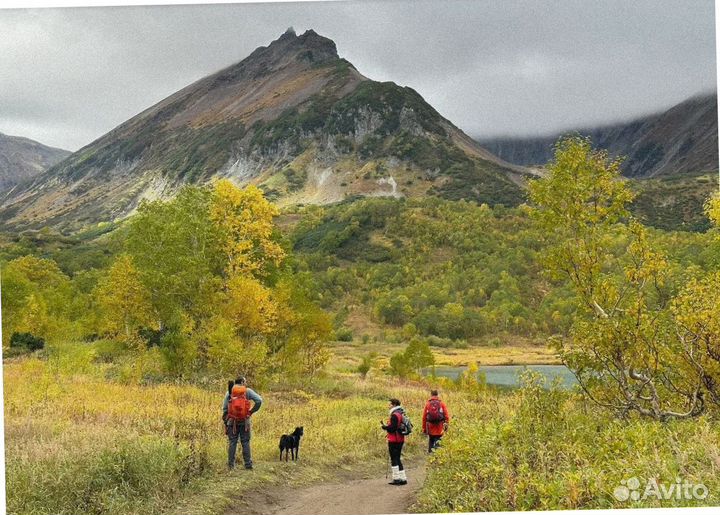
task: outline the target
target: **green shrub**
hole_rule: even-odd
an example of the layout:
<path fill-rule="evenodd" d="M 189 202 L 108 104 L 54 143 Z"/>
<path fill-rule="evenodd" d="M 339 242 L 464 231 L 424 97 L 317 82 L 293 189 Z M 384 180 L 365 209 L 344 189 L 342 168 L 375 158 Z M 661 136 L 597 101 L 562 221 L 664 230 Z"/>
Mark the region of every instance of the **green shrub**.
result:
<path fill-rule="evenodd" d="M 288 190 L 291 192 L 297 191 L 303 188 L 306 182 L 307 178 L 307 172 L 303 170 L 299 171 L 292 168 L 287 168 L 282 171 L 288 183 Z"/>
<path fill-rule="evenodd" d="M 435 365 L 435 359 L 426 340 L 416 337 L 412 339 L 403 352 L 398 352 L 391 356 L 390 361 L 390 366 L 391 374 L 401 378 L 405 378 L 413 374 L 418 374 L 422 368 Z"/>
<path fill-rule="evenodd" d="M 335 331 L 336 340 L 344 342 L 349 342 L 353 341 L 353 331 L 349 328 L 344 327 Z"/>
<path fill-rule="evenodd" d="M 22 349 L 26 349 L 31 352 L 37 350 L 43 349 L 45 345 L 45 339 L 35 336 L 30 333 L 20 333 L 16 332 L 11 335 L 10 342 L 10 347 L 13 347 Z"/>
<path fill-rule="evenodd" d="M 499 347 L 503 344 L 503 340 L 496 336 L 491 338 L 487 342 L 489 346 L 495 347 Z"/>
<path fill-rule="evenodd" d="M 370 370 L 374 365 L 377 354 L 373 352 L 362 357 L 361 362 L 356 371 L 362 376 L 363 380 L 367 375 Z"/>
<path fill-rule="evenodd" d="M 455 347 L 455 341 L 449 338 L 445 338 L 433 335 L 429 335 L 426 339 L 429 345 L 435 347 L 446 348 Z"/>
<path fill-rule="evenodd" d="M 120 342 L 112 340 L 98 340 L 92 344 L 95 350 L 95 362 L 100 363 L 115 363 L 122 357 L 128 353 L 126 346 Z"/>

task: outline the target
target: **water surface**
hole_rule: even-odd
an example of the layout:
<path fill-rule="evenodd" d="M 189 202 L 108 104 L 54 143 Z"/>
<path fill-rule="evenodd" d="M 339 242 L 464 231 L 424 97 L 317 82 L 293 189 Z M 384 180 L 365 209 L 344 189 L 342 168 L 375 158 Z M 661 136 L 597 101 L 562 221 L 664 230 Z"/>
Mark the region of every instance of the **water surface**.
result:
<path fill-rule="evenodd" d="M 487 384 L 509 387 L 518 387 L 520 375 L 524 370 L 532 370 L 540 373 L 546 377 L 548 385 L 558 376 L 561 380 L 561 385 L 566 388 L 570 388 L 578 382 L 570 370 L 565 365 L 495 365 L 491 366 L 479 366 L 479 372 L 485 375 Z M 456 378 L 468 368 L 466 367 L 435 367 L 435 374 L 441 377 Z M 422 374 L 429 375 L 432 373 L 432 369 L 425 369 Z"/>

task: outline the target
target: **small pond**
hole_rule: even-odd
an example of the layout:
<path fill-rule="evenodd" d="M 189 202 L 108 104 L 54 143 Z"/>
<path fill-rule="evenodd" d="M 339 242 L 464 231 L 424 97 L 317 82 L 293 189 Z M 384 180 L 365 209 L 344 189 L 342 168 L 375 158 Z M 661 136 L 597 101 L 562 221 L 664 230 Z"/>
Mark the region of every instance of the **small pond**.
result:
<path fill-rule="evenodd" d="M 547 379 L 547 384 L 550 384 L 556 377 L 560 377 L 562 386 L 566 388 L 570 388 L 578 382 L 570 370 L 565 365 L 495 365 L 493 366 L 479 366 L 479 373 L 484 373 L 487 384 L 508 387 L 515 387 L 519 386 L 520 373 L 525 370 L 529 369 L 543 374 Z M 439 366 L 435 368 L 435 375 L 442 377 L 456 378 L 468 368 L 466 367 L 441 367 Z M 430 369 L 423 369 L 423 375 L 430 375 L 433 371 Z"/>

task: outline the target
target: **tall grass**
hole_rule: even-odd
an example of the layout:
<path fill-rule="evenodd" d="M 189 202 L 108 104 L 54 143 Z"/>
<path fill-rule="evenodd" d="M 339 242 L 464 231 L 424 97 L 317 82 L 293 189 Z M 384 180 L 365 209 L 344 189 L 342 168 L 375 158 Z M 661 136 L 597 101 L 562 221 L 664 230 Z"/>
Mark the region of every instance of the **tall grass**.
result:
<path fill-rule="evenodd" d="M 644 420 L 618 420 L 587 405 L 575 394 L 554 388 L 548 389 L 535 377 L 523 389 L 505 397 L 501 408 L 492 413 L 476 412 L 458 421 L 443 447 L 431 460 L 430 472 L 417 506 L 418 510 L 427 512 L 527 510 L 685 506 L 710 506 L 720 504 L 720 480 L 717 473 L 720 466 L 720 434 L 716 422 L 704 418 L 663 424 Z M 679 480 L 705 485 L 710 493 L 706 499 L 659 499 L 652 495 L 644 499 L 621 501 L 614 497 L 615 489 L 634 476 L 642 483 L 638 493 L 643 494 L 648 481 L 652 480 L 669 487 Z"/>
<path fill-rule="evenodd" d="M 220 416 L 224 391 L 222 383 L 212 390 L 181 384 L 138 385 L 107 381 L 97 365 L 89 366 L 83 350 L 65 351 L 48 359 L 26 358 L 5 363 L 5 401 L 7 496 L 8 514 L 78 513 L 99 514 L 159 513 L 167 511 L 183 496 L 197 491 L 192 486 L 226 476 L 227 439 L 222 431 Z M 371 383 L 350 376 L 318 380 L 311 386 L 276 384 L 271 391 L 261 391 L 265 402 L 253 420 L 252 447 L 258 473 L 247 480 L 249 484 L 276 480 L 271 464 L 279 460 L 278 437 L 300 425 L 305 426 L 300 466 L 307 477 L 332 477 L 332 471 L 360 465 L 371 465 L 382 472 L 387 456 L 386 442 L 378 420 L 387 418 L 387 398 L 395 395 L 405 400 L 417 419 L 425 393 L 417 387 L 398 385 L 383 377 Z M 418 437 L 408 445 L 408 455 L 417 454 L 423 448 Z"/>
<path fill-rule="evenodd" d="M 11 514 L 88 513 L 217 513 L 270 483 L 284 484 L 335 478 L 345 470 L 362 470 L 377 476 L 387 467 L 387 448 L 379 420 L 387 418 L 387 398 L 399 397 L 416 424 L 416 434 L 408 439 L 406 454 L 411 460 L 424 454 L 426 441 L 420 434 L 420 413 L 428 391 L 422 383 L 400 382 L 375 371 L 368 380 L 337 370 L 310 383 L 277 381 L 261 391 L 265 402 L 253 421 L 252 446 L 256 471 L 226 471 L 226 444 L 219 417 L 224 385 L 205 388 L 184 384 L 138 384 L 107 381 L 103 364 L 94 363 L 85 346 L 68 346 L 43 359 L 33 357 L 11 360 L 5 364 L 5 395 L 7 506 Z M 720 433 L 716 421 L 706 418 L 662 424 L 639 420 L 617 420 L 585 403 L 576 393 L 546 387 L 531 376 L 523 389 L 513 392 L 490 390 L 474 382 L 437 380 L 454 419 L 439 451 L 431 457 L 428 476 L 415 509 L 428 512 L 697 505 L 720 503 Z M 620 502 L 612 496 L 615 488 L 631 477 L 672 485 L 677 478 L 706 485 L 710 497 L 700 501 L 679 499 Z M 298 463 L 279 464 L 278 437 L 301 424 L 305 429 Z"/>

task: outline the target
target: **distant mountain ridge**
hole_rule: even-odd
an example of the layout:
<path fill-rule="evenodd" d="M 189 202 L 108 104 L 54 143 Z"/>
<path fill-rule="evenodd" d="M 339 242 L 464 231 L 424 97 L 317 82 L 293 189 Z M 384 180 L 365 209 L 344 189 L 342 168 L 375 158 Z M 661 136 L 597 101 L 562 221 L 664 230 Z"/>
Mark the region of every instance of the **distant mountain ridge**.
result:
<path fill-rule="evenodd" d="M 71 154 L 69 151 L 44 145 L 38 142 L 27 138 L 7 135 L 0 133 L 0 191 L 7 191 L 22 182 L 36 177 Z"/>
<path fill-rule="evenodd" d="M 201 184 L 218 177 L 227 177 L 239 184 L 255 183 L 264 189 L 268 197 L 281 204 L 336 202 L 350 196 L 416 196 L 431 195 L 496 204 L 516 205 L 524 199 L 520 180 L 525 170 L 496 158 L 443 117 L 412 89 L 389 82 L 375 82 L 361 75 L 352 64 L 338 56 L 335 43 L 311 30 L 299 36 L 290 30 L 268 46 L 258 48 L 244 60 L 185 87 L 137 115 L 79 151 L 27 185 L 0 199 L 0 223 L 16 228 L 49 225 L 71 228 L 103 220 L 123 218 L 132 212 L 142 199 L 170 198 L 183 184 Z"/>
<path fill-rule="evenodd" d="M 607 149 L 612 156 L 628 156 L 623 165 L 623 174 L 629 177 L 645 178 L 718 171 L 718 138 L 717 93 L 694 96 L 663 112 L 624 123 L 609 126 L 575 130 L 566 132 L 589 136 L 595 147 Z M 553 145 L 562 134 L 557 134 L 550 137 L 477 139 L 481 145 L 505 161 L 524 166 L 542 166 L 553 158 Z"/>

